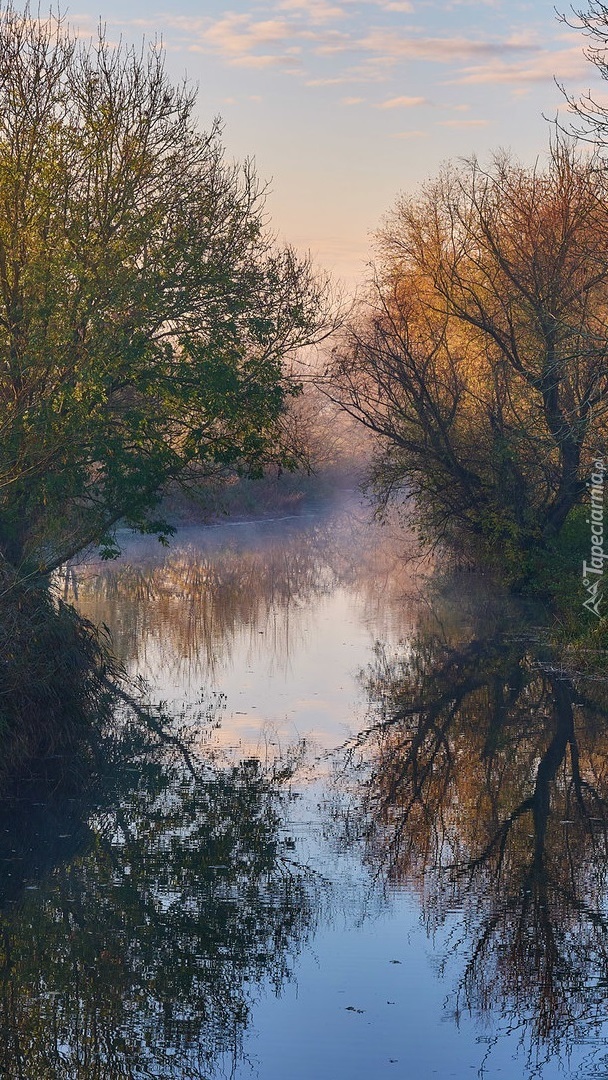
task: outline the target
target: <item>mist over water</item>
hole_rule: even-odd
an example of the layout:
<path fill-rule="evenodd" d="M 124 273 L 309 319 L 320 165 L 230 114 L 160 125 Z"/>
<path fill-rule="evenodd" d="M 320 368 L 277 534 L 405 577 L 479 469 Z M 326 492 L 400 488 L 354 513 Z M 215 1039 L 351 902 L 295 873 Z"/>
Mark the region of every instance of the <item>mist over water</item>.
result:
<path fill-rule="evenodd" d="M 278 725 L 284 737 L 313 732 L 326 746 L 333 746 L 351 724 L 346 678 L 367 660 L 368 646 L 381 631 L 396 639 L 407 636 L 412 627 L 419 584 L 413 564 L 406 557 L 411 544 L 398 531 L 370 529 L 367 510 L 354 501 L 339 511 L 182 530 L 168 550 L 151 541 L 136 541 L 115 564 L 91 563 L 71 570 L 64 592 L 93 623 L 110 626 L 114 651 L 131 673 L 143 674 L 163 697 L 178 701 L 196 701 L 202 688 L 227 694 L 223 729 L 257 740 L 261 722 Z"/>

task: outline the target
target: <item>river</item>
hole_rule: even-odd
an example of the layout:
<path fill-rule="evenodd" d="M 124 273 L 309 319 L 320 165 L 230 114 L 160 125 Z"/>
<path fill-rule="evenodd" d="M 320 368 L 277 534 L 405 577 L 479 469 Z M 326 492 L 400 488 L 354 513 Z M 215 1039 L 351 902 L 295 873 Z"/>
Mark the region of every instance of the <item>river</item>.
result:
<path fill-rule="evenodd" d="M 6 1077 L 112 1080 L 119 1077 L 231 1077 L 237 1080 L 429 1080 L 433 1077 L 594 1078 L 608 1077 L 607 741 L 608 696 L 601 682 L 573 682 L 551 662 L 542 611 L 518 607 L 469 573 L 439 580 L 412 558 L 403 533 L 368 523 L 363 507 L 343 505 L 331 512 L 279 520 L 182 529 L 167 550 L 153 540 L 127 540 L 120 561 L 75 565 L 60 579 L 61 592 L 92 622 L 106 627 L 120 665 L 174 734 L 150 745 L 118 717 L 121 742 L 94 792 L 76 790 L 67 798 L 27 791 L 4 803 L 0 822 L 5 879 L 1 1063 Z"/>

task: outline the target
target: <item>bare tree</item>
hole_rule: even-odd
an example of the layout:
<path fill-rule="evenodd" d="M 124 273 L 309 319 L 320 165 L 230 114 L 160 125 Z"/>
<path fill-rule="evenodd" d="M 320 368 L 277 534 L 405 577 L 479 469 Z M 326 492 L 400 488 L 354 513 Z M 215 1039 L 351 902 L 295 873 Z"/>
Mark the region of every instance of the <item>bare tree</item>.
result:
<path fill-rule="evenodd" d="M 587 9 L 571 8 L 569 15 L 559 14 L 559 20 L 570 28 L 580 30 L 587 42 L 584 52 L 588 60 L 593 64 L 603 80 L 608 80 L 608 5 L 600 0 L 589 0 Z M 575 118 L 572 128 L 578 137 L 592 142 L 599 147 L 605 147 L 608 141 L 608 109 L 605 103 L 597 93 L 590 90 L 579 96 L 571 95 L 561 82 L 560 87 Z"/>
<path fill-rule="evenodd" d="M 519 559 L 522 550 L 550 545 L 584 492 L 591 462 L 605 445 L 608 378 L 608 328 L 607 183 L 597 158 L 582 158 L 560 140 L 552 148 L 547 168 L 523 168 L 500 154 L 486 171 L 474 160 L 459 168 L 449 167 L 416 198 L 401 198 L 378 236 L 379 262 L 369 294 L 334 352 L 327 383 L 331 396 L 380 438 L 373 479 L 380 501 L 413 499 L 418 523 L 425 536 L 462 546 Z"/>

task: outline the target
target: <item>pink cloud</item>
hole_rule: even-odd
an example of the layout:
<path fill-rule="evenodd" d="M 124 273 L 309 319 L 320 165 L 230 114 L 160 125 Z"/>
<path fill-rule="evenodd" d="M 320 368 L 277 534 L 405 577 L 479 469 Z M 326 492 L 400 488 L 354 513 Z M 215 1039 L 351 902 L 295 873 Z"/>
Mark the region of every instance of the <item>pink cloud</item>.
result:
<path fill-rule="evenodd" d="M 446 37 L 404 36 L 382 29 L 375 29 L 357 43 L 360 48 L 382 56 L 387 59 L 407 58 L 439 62 L 459 60 L 466 62 L 470 62 L 477 58 L 489 58 L 525 52 L 537 53 L 541 50 L 539 45 L 519 36 L 503 40 L 482 41 L 460 36 Z"/>
<path fill-rule="evenodd" d="M 324 0 L 280 0 L 277 6 L 277 10 L 297 13 L 307 17 L 312 24 L 322 24 L 333 21 L 346 15 L 345 8 L 329 3 Z"/>
<path fill-rule="evenodd" d="M 465 119 L 461 120 L 455 119 L 450 120 L 438 121 L 436 126 L 442 126 L 460 129 L 479 127 L 483 127 L 488 125 L 489 121 L 484 119 Z"/>
<path fill-rule="evenodd" d="M 249 16 L 229 13 L 203 31 L 202 38 L 207 42 L 215 46 L 224 54 L 235 56 L 249 53 L 260 45 L 283 42 L 292 36 L 291 26 L 285 19 L 275 19 L 252 22 Z"/>
<path fill-rule="evenodd" d="M 415 107 L 430 104 L 426 98 L 417 96 L 412 97 L 404 96 L 399 97 L 391 98 L 377 105 L 377 108 L 382 109 L 405 108 Z"/>
<path fill-rule="evenodd" d="M 535 83 L 554 80 L 557 76 L 560 80 L 579 79 L 589 74 L 589 63 L 586 59 L 580 46 L 557 50 L 539 52 L 532 65 L 526 61 L 511 63 L 499 60 L 492 64 L 475 65 L 466 67 L 454 81 L 458 83 L 471 85 L 491 83 L 498 84 L 519 83 Z"/>

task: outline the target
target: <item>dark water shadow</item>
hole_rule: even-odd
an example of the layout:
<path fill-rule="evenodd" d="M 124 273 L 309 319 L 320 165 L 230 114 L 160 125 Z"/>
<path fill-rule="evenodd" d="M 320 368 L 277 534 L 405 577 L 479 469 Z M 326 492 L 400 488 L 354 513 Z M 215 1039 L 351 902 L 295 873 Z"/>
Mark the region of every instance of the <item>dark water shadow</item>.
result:
<path fill-rule="evenodd" d="M 275 993 L 291 977 L 293 961 L 315 924 L 318 885 L 293 859 L 291 842 L 283 824 L 290 796 L 280 781 L 254 759 L 223 765 L 196 758 L 165 718 L 153 717 L 152 730 L 136 715 L 116 709 L 111 725 L 89 737 L 80 762 L 60 754 L 32 764 L 6 784 L 0 803 L 0 1076 L 17 1080 L 114 1080 L 119 1078 L 231 1076 L 236 1067 L 253 1004 L 262 987 Z"/>

